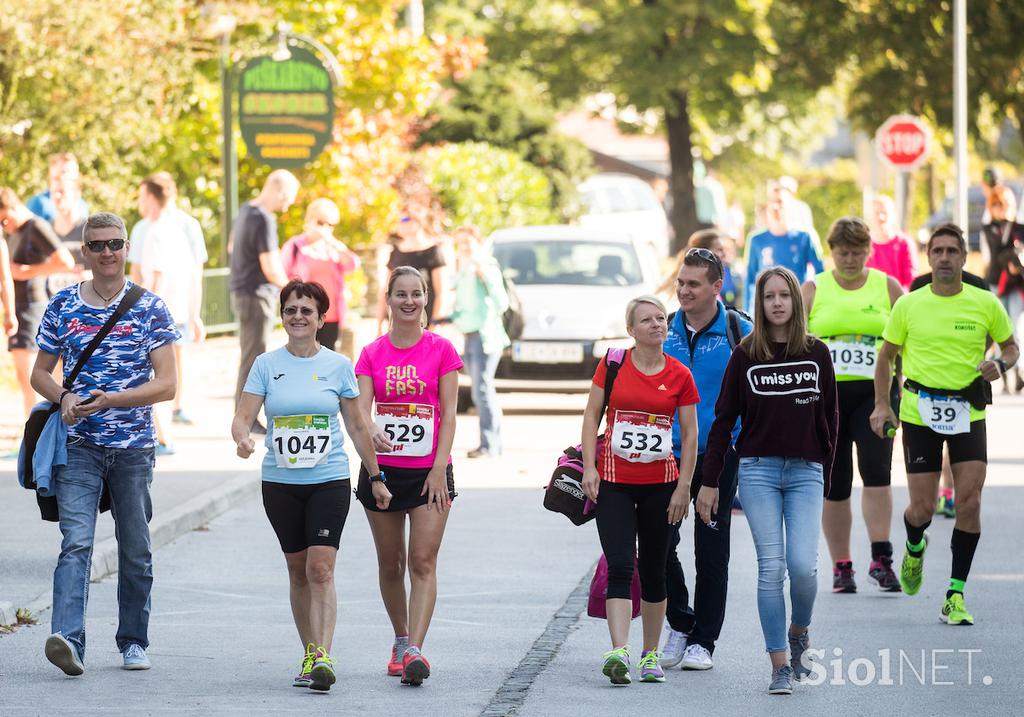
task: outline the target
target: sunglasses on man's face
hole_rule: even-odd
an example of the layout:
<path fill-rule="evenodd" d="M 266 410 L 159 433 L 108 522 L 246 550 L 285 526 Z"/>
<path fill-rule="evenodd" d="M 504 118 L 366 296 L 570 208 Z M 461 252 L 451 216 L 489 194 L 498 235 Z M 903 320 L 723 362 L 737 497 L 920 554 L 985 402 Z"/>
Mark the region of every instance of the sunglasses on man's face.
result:
<path fill-rule="evenodd" d="M 117 252 L 124 248 L 126 241 L 120 238 L 108 240 L 93 240 L 85 242 L 86 246 L 91 253 L 99 254 L 103 252 L 106 247 L 113 252 Z"/>

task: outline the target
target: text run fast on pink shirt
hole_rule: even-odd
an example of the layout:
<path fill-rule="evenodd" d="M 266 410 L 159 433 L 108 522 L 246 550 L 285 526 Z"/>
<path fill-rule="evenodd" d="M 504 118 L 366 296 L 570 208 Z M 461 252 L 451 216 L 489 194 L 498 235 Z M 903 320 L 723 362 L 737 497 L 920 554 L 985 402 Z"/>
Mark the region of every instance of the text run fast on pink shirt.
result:
<path fill-rule="evenodd" d="M 372 378 L 375 404 L 402 404 L 410 415 L 423 415 L 425 409 L 415 407 L 431 407 L 433 415 L 433 438 L 429 455 L 415 456 L 383 453 L 377 455 L 380 465 L 407 468 L 427 468 L 432 467 L 436 453 L 440 420 L 439 381 L 441 376 L 462 368 L 463 362 L 450 341 L 430 331 L 424 331 L 421 340 L 411 347 L 401 349 L 394 346 L 386 334 L 363 348 L 355 367 L 355 374 Z"/>

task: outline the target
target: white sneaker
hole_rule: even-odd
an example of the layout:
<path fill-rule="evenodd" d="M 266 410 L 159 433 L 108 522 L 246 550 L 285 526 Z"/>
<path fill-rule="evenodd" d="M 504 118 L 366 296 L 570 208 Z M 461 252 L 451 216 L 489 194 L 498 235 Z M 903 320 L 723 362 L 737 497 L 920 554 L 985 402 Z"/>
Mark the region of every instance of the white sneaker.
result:
<path fill-rule="evenodd" d="M 682 669 L 687 670 L 706 670 L 713 668 L 713 661 L 710 652 L 700 644 L 690 644 L 686 648 L 682 658 Z"/>
<path fill-rule="evenodd" d="M 661 665 L 666 668 L 674 667 L 679 664 L 683 657 L 687 642 L 688 633 L 678 632 L 669 628 L 667 634 L 662 653 Z"/>

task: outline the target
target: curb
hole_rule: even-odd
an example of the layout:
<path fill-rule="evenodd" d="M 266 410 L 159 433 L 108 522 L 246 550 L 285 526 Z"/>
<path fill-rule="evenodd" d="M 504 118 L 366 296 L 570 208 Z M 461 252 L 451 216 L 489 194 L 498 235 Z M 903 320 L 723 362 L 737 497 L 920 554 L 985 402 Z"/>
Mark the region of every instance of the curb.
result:
<path fill-rule="evenodd" d="M 183 535 L 206 524 L 216 517 L 229 510 L 245 499 L 258 495 L 261 483 L 260 476 L 256 471 L 238 476 L 167 511 L 150 523 L 151 548 L 153 552 Z M 95 544 L 92 559 L 90 581 L 95 582 L 116 572 L 118 568 L 118 552 L 116 538 L 111 537 Z M 47 590 L 32 601 L 28 608 L 36 616 L 52 606 L 52 592 Z"/>

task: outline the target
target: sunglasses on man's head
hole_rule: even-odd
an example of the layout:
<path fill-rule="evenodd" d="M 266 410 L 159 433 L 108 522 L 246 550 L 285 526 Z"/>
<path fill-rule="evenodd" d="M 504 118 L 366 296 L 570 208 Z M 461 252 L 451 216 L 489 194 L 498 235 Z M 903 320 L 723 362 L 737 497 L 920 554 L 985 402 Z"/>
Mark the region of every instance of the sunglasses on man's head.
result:
<path fill-rule="evenodd" d="M 90 252 L 98 254 L 103 252 L 104 248 L 108 248 L 113 252 L 123 249 L 125 245 L 125 239 L 119 238 L 108 240 L 91 240 L 84 243 Z"/>
<path fill-rule="evenodd" d="M 715 253 L 708 249 L 698 247 L 696 248 L 692 248 L 688 250 L 686 256 L 695 256 L 698 258 L 721 267 L 721 260 Z"/>

